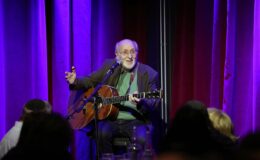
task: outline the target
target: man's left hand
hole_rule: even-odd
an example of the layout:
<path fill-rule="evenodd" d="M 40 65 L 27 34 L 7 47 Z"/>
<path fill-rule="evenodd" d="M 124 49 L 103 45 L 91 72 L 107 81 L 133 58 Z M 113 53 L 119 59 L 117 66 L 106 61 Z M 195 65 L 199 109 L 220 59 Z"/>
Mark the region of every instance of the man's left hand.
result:
<path fill-rule="evenodd" d="M 138 91 L 133 92 L 135 93 L 129 95 L 129 101 L 134 104 L 136 105 L 140 100 L 140 98 L 134 97 L 133 94 L 138 94 Z"/>

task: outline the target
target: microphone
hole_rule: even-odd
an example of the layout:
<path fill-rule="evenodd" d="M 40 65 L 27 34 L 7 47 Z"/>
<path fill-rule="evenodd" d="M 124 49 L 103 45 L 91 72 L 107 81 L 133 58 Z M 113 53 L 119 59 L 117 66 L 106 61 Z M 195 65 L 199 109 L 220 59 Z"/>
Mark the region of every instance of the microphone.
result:
<path fill-rule="evenodd" d="M 120 62 L 122 61 L 118 60 L 110 67 L 110 69 L 106 72 L 112 74 L 117 67 L 122 63 Z"/>

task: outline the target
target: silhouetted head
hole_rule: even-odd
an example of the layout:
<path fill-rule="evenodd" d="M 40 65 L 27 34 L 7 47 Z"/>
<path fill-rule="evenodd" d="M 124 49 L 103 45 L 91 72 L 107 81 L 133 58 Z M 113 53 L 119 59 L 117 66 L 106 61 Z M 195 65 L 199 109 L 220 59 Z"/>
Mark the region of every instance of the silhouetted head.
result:
<path fill-rule="evenodd" d="M 39 99 L 33 99 L 29 101 L 24 105 L 21 118 L 19 119 L 23 120 L 25 117 L 26 116 L 32 113 L 37 113 L 41 112 L 46 113 L 51 113 L 52 109 L 52 107 L 49 103 L 49 102 Z"/>
<path fill-rule="evenodd" d="M 24 120 L 23 125 L 17 147 L 22 152 L 24 157 L 33 156 L 47 156 L 44 158 L 59 157 L 62 159 L 66 159 L 69 155 L 68 148 L 72 141 L 72 130 L 67 120 L 66 120 L 60 115 L 56 113 L 52 113 L 50 114 L 38 112 L 39 113 L 31 113 L 30 116 L 26 116 Z"/>
<path fill-rule="evenodd" d="M 174 119 L 173 122 L 172 126 L 176 133 L 176 134 L 180 132 L 185 132 L 179 135 L 181 136 L 185 135 L 189 136 L 187 138 L 194 136 L 198 136 L 197 138 L 207 135 L 208 135 L 208 128 L 210 125 L 210 121 L 209 119 L 207 110 L 205 105 L 202 103 L 198 101 L 189 101 L 183 105 L 176 114 Z"/>
<path fill-rule="evenodd" d="M 203 152 L 208 149 L 211 144 L 211 133 L 210 128 L 212 127 L 211 124 L 206 107 L 204 104 L 198 101 L 188 101 L 188 102 L 181 106 L 181 107 L 176 113 L 171 125 L 165 141 L 167 149 L 165 150 L 171 150 L 192 153 L 196 153 Z"/>
<path fill-rule="evenodd" d="M 260 158 L 260 130 L 253 133 L 251 133 L 244 137 L 241 142 L 239 152 L 237 152 L 237 159 L 240 160 L 259 160 Z"/>

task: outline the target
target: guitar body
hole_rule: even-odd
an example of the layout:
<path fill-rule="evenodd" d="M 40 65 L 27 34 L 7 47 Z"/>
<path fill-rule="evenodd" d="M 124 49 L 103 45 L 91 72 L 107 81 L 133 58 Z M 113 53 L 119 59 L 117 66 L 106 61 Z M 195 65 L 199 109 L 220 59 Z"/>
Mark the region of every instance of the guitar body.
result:
<path fill-rule="evenodd" d="M 78 112 L 72 115 L 72 116 L 69 120 L 70 124 L 73 129 L 81 129 L 83 128 L 92 121 L 95 117 L 95 112 L 94 103 L 92 102 L 88 102 L 90 103 L 85 104 L 84 108 Z M 69 113 L 71 113 L 81 107 L 84 103 L 83 99 L 87 99 L 93 92 L 95 88 L 91 88 L 86 91 L 87 92 L 81 93 L 72 93 L 72 94 L 69 101 L 69 110 L 68 108 Z M 116 119 L 117 115 L 118 115 L 119 109 L 112 104 L 98 106 L 98 120 L 102 120 L 107 118 L 112 119 Z M 106 98 L 111 97 L 118 96 L 118 93 L 116 89 L 112 87 L 105 85 L 100 88 L 98 92 L 98 96 L 102 98 L 104 97 Z M 76 91 L 71 91 L 74 92 Z"/>

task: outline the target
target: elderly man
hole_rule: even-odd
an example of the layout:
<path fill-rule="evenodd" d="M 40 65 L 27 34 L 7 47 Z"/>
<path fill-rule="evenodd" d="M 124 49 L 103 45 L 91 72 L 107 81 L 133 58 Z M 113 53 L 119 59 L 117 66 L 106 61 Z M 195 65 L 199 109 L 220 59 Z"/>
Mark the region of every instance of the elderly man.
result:
<path fill-rule="evenodd" d="M 112 142 L 114 137 L 119 136 L 132 137 L 133 131 L 133 126 L 137 131 L 136 139 L 143 144 L 145 143 L 145 133 L 148 128 L 150 113 L 159 107 L 160 99 L 153 99 L 138 98 L 133 95 L 142 92 L 150 92 L 159 89 L 159 82 L 158 73 L 153 69 L 147 65 L 138 62 L 138 45 L 134 40 L 124 39 L 115 44 L 115 59 L 106 61 L 101 69 L 83 78 L 77 78 L 75 67 L 72 67 L 72 72 L 65 72 L 65 77 L 70 86 L 69 86 L 71 90 L 87 89 L 91 87 L 96 86 L 102 81 L 108 71 L 112 68 L 113 72 L 109 78 L 105 82 L 105 84 L 111 86 L 117 90 L 119 96 L 123 96 L 127 95 L 128 97 L 127 101 L 122 101 L 117 107 L 119 111 L 116 117 L 112 120 L 108 118 L 101 121 L 99 121 L 99 138 L 101 153 L 113 153 Z M 116 62 L 121 65 L 115 67 Z"/>

